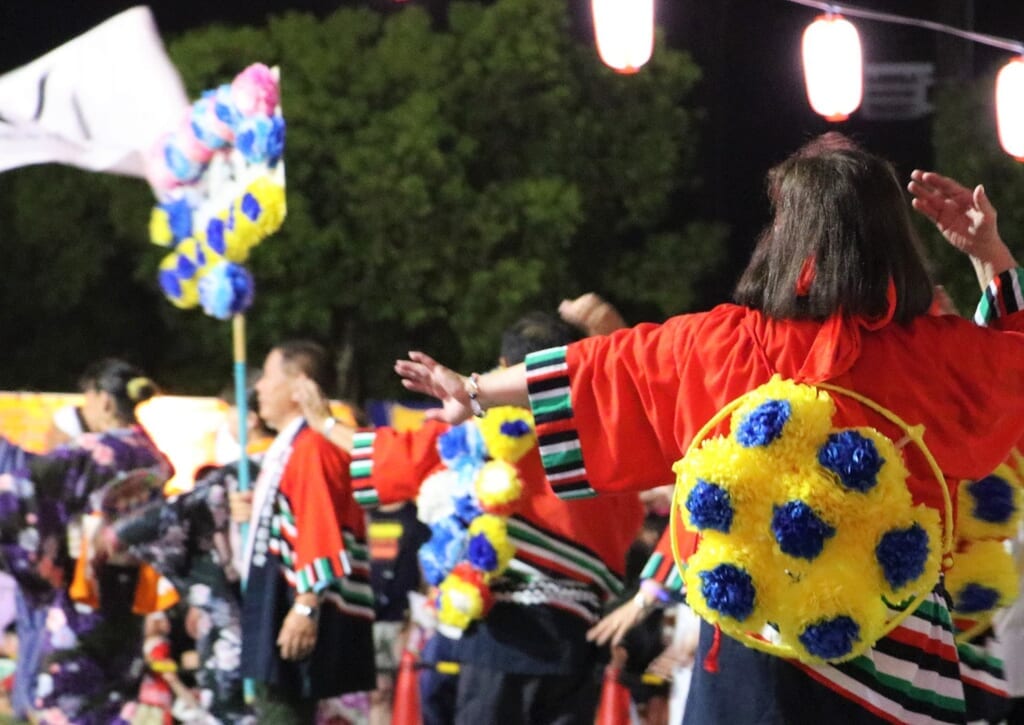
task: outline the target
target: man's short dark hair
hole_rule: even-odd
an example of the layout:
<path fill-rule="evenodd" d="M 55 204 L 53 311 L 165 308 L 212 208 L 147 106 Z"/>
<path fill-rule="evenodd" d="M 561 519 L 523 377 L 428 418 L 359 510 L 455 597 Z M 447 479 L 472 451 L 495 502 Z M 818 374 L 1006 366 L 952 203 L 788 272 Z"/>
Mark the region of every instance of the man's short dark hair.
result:
<path fill-rule="evenodd" d="M 317 383 L 325 395 L 329 397 L 334 394 L 335 382 L 335 372 L 328 353 L 322 345 L 310 340 L 291 340 L 276 345 L 274 349 L 280 352 L 285 364 L 291 367 L 297 372 L 305 375 Z"/>
<path fill-rule="evenodd" d="M 504 330 L 502 337 L 501 355 L 509 366 L 522 362 L 527 354 L 540 350 L 569 344 L 581 338 L 582 334 L 577 328 L 547 313 L 536 311 L 525 315 Z"/>

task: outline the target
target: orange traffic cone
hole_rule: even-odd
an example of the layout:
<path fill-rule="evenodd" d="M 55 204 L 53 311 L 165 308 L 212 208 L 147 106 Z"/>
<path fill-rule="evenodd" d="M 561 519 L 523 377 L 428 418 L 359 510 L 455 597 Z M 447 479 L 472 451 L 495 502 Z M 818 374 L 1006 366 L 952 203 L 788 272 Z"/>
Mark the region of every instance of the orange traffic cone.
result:
<path fill-rule="evenodd" d="M 402 654 L 396 679 L 392 715 L 392 725 L 421 725 L 422 718 L 420 705 L 416 655 L 411 650 L 405 650 Z"/>
<path fill-rule="evenodd" d="M 595 725 L 630 725 L 631 721 L 630 707 L 631 703 L 631 696 L 628 688 L 619 682 L 619 676 L 621 672 L 621 665 L 613 655 L 613 662 L 605 667 L 602 689 L 596 718 Z"/>

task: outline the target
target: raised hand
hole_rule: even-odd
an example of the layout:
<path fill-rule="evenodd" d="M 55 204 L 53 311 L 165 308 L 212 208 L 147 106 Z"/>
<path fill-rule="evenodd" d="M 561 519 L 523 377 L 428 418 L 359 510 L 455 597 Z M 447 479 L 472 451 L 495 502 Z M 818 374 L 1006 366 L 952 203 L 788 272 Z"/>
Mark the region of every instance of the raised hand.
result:
<path fill-rule="evenodd" d="M 303 418 L 317 431 L 323 430 L 324 424 L 331 416 L 329 401 L 317 383 L 308 377 L 303 375 L 295 380 L 292 387 L 292 398 L 301 407 Z"/>
<path fill-rule="evenodd" d="M 406 389 L 436 398 L 442 403 L 443 408 L 427 410 L 427 418 L 442 420 L 451 424 L 458 424 L 468 419 L 472 413 L 467 386 L 467 378 L 442 365 L 426 354 L 416 351 L 410 351 L 408 360 L 397 360 L 394 367 L 397 374 L 402 377 L 402 384 Z"/>
<path fill-rule="evenodd" d="M 989 200 L 983 186 L 979 185 L 972 190 L 968 189 L 952 179 L 933 172 L 914 170 L 908 188 L 913 195 L 912 206 L 935 223 L 939 230 L 951 245 L 970 256 L 980 283 L 983 289 L 994 276 L 1018 265 L 998 233 L 996 211 Z"/>
<path fill-rule="evenodd" d="M 972 190 L 968 189 L 952 179 L 937 173 L 916 170 L 911 173 L 911 181 L 908 188 L 914 197 L 912 201 L 913 208 L 931 219 L 952 246 L 975 257 L 984 258 L 988 252 L 1002 244 L 997 228 L 997 213 L 986 194 L 983 186 L 979 185 Z"/>

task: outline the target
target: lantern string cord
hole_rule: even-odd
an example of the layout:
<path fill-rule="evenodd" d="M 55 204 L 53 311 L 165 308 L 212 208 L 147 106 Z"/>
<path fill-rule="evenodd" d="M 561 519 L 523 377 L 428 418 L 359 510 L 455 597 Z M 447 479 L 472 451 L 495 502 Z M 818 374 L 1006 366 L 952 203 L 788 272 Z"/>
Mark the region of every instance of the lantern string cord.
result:
<path fill-rule="evenodd" d="M 829 2 L 820 2 L 816 0 L 786 0 L 792 3 L 821 10 L 826 12 L 896 24 L 912 26 L 946 34 L 1024 55 L 1024 42 L 965 30 L 941 23 Z"/>

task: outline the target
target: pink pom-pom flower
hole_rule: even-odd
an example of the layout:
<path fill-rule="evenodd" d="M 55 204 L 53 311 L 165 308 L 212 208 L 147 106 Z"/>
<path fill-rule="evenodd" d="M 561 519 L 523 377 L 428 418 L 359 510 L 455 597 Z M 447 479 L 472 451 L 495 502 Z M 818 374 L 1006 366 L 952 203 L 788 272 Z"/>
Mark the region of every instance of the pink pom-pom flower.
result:
<path fill-rule="evenodd" d="M 264 64 L 256 63 L 243 70 L 234 80 L 231 85 L 231 99 L 236 109 L 244 116 L 250 116 L 260 114 L 268 116 L 273 115 L 279 101 L 279 85 L 271 70 Z"/>

